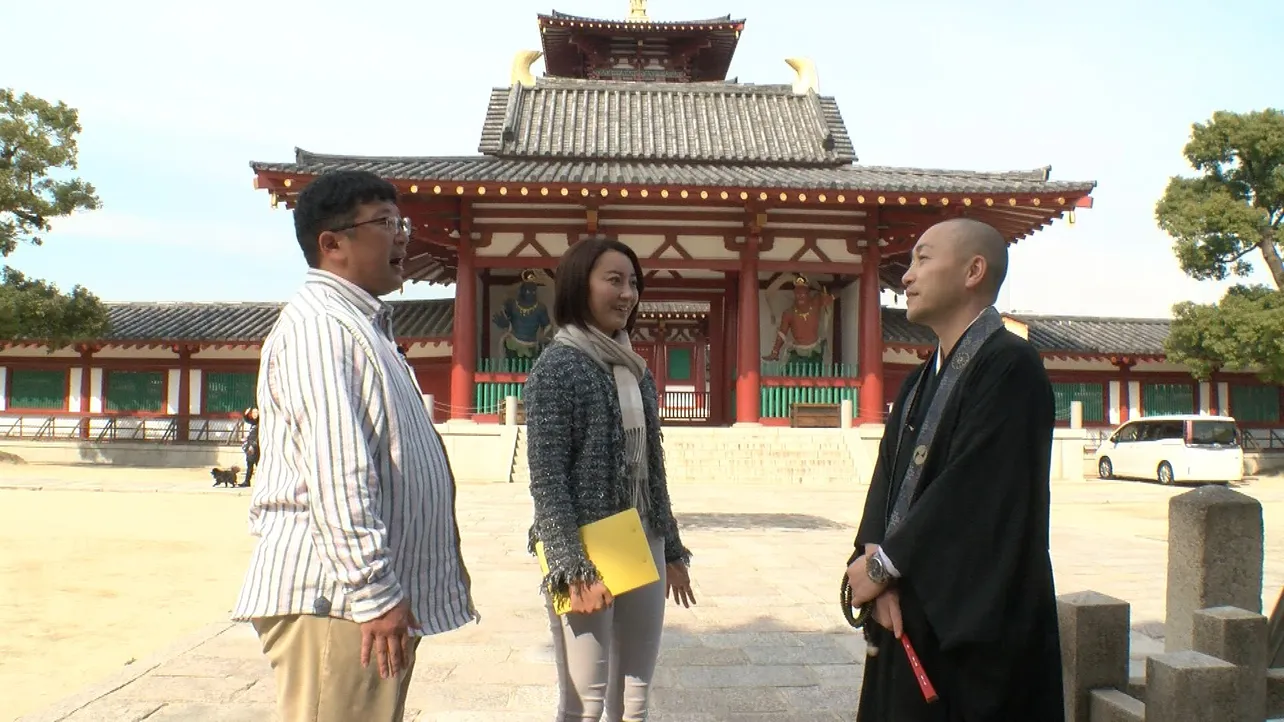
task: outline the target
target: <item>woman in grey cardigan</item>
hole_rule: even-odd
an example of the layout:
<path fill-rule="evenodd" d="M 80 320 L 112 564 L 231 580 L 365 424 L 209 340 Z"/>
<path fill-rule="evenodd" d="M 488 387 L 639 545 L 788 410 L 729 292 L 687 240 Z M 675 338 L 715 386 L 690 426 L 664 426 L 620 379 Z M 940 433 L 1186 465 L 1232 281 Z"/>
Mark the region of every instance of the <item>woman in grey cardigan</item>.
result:
<path fill-rule="evenodd" d="M 691 554 L 681 542 L 667 489 L 655 381 L 642 358 L 632 350 L 629 340 L 644 282 L 637 255 L 625 244 L 606 238 L 589 238 L 576 243 L 563 255 L 556 272 L 554 319 L 560 330 L 528 375 L 524 391 L 534 523 L 530 532 L 530 549 L 542 541 L 549 570 L 544 582 L 561 690 L 558 719 L 563 722 L 598 722 L 605 711 L 608 722 L 646 720 L 648 691 L 657 661 L 667 595 L 687 607 L 695 602 L 687 570 Z M 633 507 L 639 510 L 660 574 L 660 581 L 613 598 L 582 547 L 578 528 Z M 569 596 L 572 612 L 562 617 L 553 612 L 552 598 Z"/>

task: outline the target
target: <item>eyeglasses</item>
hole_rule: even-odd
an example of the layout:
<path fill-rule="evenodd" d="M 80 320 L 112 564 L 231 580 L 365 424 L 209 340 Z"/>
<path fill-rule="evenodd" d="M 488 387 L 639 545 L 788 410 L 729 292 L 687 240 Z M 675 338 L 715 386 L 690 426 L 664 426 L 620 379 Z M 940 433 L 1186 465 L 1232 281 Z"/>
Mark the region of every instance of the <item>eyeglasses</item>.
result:
<path fill-rule="evenodd" d="M 382 224 L 385 230 L 394 236 L 400 233 L 409 238 L 411 234 L 412 225 L 409 219 L 397 217 L 389 216 L 376 218 L 344 226 L 330 229 L 335 232 L 350 230 L 367 225 Z"/>

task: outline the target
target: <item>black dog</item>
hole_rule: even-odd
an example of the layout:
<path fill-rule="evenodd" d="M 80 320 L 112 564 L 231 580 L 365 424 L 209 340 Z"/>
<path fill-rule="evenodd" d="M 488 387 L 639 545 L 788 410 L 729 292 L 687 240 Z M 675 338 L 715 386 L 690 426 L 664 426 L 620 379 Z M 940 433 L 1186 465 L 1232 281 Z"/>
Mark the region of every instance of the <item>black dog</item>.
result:
<path fill-rule="evenodd" d="M 224 469 L 217 467 L 211 468 L 211 475 L 214 479 L 214 487 L 222 486 L 233 487 L 237 487 L 237 478 L 240 471 L 240 467 L 234 466 L 229 469 Z"/>

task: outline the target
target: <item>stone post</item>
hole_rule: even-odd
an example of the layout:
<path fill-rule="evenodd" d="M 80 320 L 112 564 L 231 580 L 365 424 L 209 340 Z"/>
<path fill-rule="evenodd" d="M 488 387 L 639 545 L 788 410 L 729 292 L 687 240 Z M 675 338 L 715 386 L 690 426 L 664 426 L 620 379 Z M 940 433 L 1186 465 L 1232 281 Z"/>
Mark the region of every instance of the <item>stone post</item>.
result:
<path fill-rule="evenodd" d="M 513 426 L 517 425 L 517 397 L 512 395 L 507 395 L 504 401 L 504 424 L 508 426 Z"/>
<path fill-rule="evenodd" d="M 1070 428 L 1075 429 L 1083 429 L 1083 405 L 1081 401 L 1072 401 L 1070 405 Z"/>
<path fill-rule="evenodd" d="M 1129 603 L 1090 591 L 1059 596 L 1057 600 L 1058 620 L 1060 631 L 1067 722 L 1090 722 L 1091 692 L 1098 689 L 1127 690 L 1129 668 L 1130 612 Z"/>
<path fill-rule="evenodd" d="M 1236 716 L 1239 670 L 1231 663 L 1193 651 L 1180 651 L 1147 658 L 1145 720 L 1152 722 L 1246 722 Z"/>
<path fill-rule="evenodd" d="M 1228 722 L 1233 719 L 1245 722 L 1260 722 L 1266 718 L 1266 673 L 1267 667 L 1266 620 L 1263 616 L 1232 607 L 1220 607 L 1198 611 L 1193 616 L 1193 650 L 1236 665 L 1239 671 L 1238 706 L 1233 717 L 1227 716 Z"/>
<path fill-rule="evenodd" d="M 851 399 L 843 399 L 840 404 L 841 424 L 841 428 L 848 429 L 853 427 L 853 405 Z"/>
<path fill-rule="evenodd" d="M 1205 486 L 1171 498 L 1169 508 L 1168 556 L 1165 648 L 1168 653 L 1192 649 L 1194 614 L 1198 610 L 1225 605 L 1260 614 L 1261 608 L 1264 541 L 1262 507 L 1256 499 L 1221 486 Z"/>
<path fill-rule="evenodd" d="M 1144 704 L 1140 701 L 1119 690 L 1109 689 L 1107 690 L 1096 690 L 1091 693 L 1091 704 L 1090 713 L 1092 722 L 1146 722 L 1146 712 Z"/>

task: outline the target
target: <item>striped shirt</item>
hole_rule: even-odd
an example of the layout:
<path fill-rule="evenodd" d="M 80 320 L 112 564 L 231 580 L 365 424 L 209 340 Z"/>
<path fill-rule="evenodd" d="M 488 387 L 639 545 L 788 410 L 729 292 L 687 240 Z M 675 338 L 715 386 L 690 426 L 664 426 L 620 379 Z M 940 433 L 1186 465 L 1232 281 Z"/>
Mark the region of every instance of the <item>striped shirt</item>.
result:
<path fill-rule="evenodd" d="M 388 306 L 339 276 L 311 269 L 303 287 L 285 307 L 263 346 L 257 392 L 262 459 L 250 505 L 249 528 L 258 541 L 232 618 L 237 621 L 274 616 L 308 614 L 364 622 L 379 617 L 406 598 L 425 635 L 446 632 L 478 619 L 471 597 L 470 578 L 463 562 L 455 513 L 455 484 L 443 444 L 432 424 L 413 374 L 396 348 Z"/>

